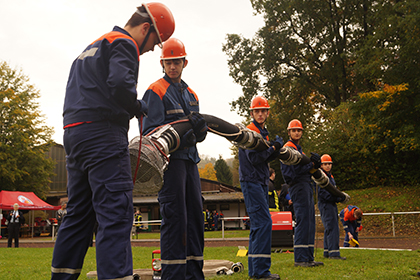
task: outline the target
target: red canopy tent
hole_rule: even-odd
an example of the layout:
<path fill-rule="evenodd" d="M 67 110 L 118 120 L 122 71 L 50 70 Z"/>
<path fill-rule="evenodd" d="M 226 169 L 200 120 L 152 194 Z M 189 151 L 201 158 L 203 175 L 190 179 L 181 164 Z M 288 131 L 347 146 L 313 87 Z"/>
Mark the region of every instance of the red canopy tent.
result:
<path fill-rule="evenodd" d="M 45 202 L 38 197 L 32 192 L 7 191 L 2 190 L 4 191 L 0 191 L 0 214 L 2 214 L 2 210 L 13 210 L 14 203 L 18 203 L 19 207 L 19 210 L 57 210 L 61 208 L 61 206 L 53 206 Z M 34 233 L 34 217 L 32 214 L 32 238 Z M 54 230 L 52 236 L 54 237 Z"/>
<path fill-rule="evenodd" d="M 61 206 L 53 206 L 45 202 L 38 197 L 32 192 L 7 191 L 2 190 L 4 191 L 0 191 L 0 209 L 7 210 L 13 210 L 13 203 L 19 203 L 19 210 L 57 210 L 61 208 Z"/>

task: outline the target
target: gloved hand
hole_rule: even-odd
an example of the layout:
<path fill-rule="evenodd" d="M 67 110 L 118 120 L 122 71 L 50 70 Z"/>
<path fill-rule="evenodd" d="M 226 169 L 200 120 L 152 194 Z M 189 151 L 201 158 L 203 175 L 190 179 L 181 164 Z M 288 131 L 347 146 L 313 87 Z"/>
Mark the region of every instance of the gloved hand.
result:
<path fill-rule="evenodd" d="M 316 153 L 311 152 L 311 156 L 310 159 L 313 164 L 315 169 L 319 169 L 321 166 L 321 157 Z"/>
<path fill-rule="evenodd" d="M 142 115 L 147 116 L 148 111 L 148 107 L 145 101 L 143 100 L 137 100 L 135 117 L 140 118 Z"/>
<path fill-rule="evenodd" d="M 272 145 L 274 146 L 276 151 L 280 150 L 280 148 L 282 148 L 284 144 L 284 142 L 282 138 L 276 135 L 275 139 L 274 140 Z"/>
<path fill-rule="evenodd" d="M 193 129 L 190 129 L 183 135 L 181 141 L 180 148 L 185 148 L 194 146 L 196 143 L 196 136 L 194 133 Z"/>
<path fill-rule="evenodd" d="M 197 112 L 192 112 L 188 117 L 189 120 L 197 140 L 199 142 L 203 141 L 205 139 L 207 132 L 207 126 L 206 122 L 201 114 Z"/>
<path fill-rule="evenodd" d="M 343 192 L 343 193 L 345 196 L 344 200 L 342 201 L 341 202 L 341 203 L 346 204 L 350 201 L 350 197 L 347 193 Z"/>

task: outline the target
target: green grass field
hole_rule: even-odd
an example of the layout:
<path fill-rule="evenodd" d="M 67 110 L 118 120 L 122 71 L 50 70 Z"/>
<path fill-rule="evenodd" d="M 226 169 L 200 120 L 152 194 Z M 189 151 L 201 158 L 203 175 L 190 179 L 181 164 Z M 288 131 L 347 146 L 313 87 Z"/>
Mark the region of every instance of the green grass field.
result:
<path fill-rule="evenodd" d="M 420 279 L 414 275 L 420 270 L 420 250 L 414 251 L 385 251 L 363 250 L 342 250 L 342 255 L 348 257 L 346 261 L 323 259 L 322 250 L 318 248 L 316 260 L 325 262 L 323 267 L 307 268 L 294 268 L 293 254 L 277 253 L 272 253 L 272 273 L 278 273 L 282 279 L 399 279 Z M 53 248 L 0 248 L 0 279 L 8 280 L 45 279 L 50 279 L 50 268 Z M 220 259 L 243 263 L 245 267 L 244 272 L 228 276 L 219 276 L 212 279 L 227 279 L 231 280 L 242 279 L 248 279 L 247 272 L 247 257 L 236 257 L 237 247 L 206 247 L 204 253 L 205 260 Z M 145 268 L 150 268 L 152 251 L 159 248 L 133 247 L 133 257 L 134 269 Z M 95 255 L 95 247 L 89 249 L 85 259 L 84 265 L 80 279 L 86 279 L 87 272 L 96 270 Z"/>

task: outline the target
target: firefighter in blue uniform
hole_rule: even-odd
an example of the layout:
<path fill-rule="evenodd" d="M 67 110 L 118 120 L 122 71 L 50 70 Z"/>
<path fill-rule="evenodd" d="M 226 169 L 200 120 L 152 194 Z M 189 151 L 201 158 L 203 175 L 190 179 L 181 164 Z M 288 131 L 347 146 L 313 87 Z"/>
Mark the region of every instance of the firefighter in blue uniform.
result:
<path fill-rule="evenodd" d="M 167 40 L 174 32 L 174 20 L 171 12 L 166 6 L 159 3 L 148 3 L 138 7 L 124 28 L 114 27 L 113 31 L 102 36 L 87 47 L 74 61 L 69 75 L 64 104 L 64 146 L 67 156 L 68 182 L 67 186 L 68 198 L 67 215 L 60 227 L 60 233 L 55 244 L 52 262 L 52 279 L 77 279 L 82 271 L 83 261 L 89 245 L 96 219 L 98 223 L 98 234 L 96 240 L 96 255 L 98 279 L 128 279 L 133 277 L 131 245 L 130 239 L 133 217 L 132 192 L 133 187 L 128 146 L 128 136 L 129 120 L 135 116 L 139 117 L 147 111 L 147 105 L 142 101 L 137 99 L 136 89 L 139 65 L 139 56 L 148 51 L 153 50 L 155 45 Z"/>
<path fill-rule="evenodd" d="M 294 239 L 294 254 L 295 266 L 308 267 L 323 265 L 323 263 L 314 261 L 315 224 L 315 215 L 313 195 L 313 187 L 311 183 L 311 177 L 310 170 L 313 168 L 319 168 L 321 163 L 320 155 L 313 153 L 311 157 L 311 162 L 305 165 L 281 165 L 283 175 L 286 182 L 289 186 L 289 193 L 293 202 L 296 223 Z M 302 148 L 299 144 L 303 133 L 303 126 L 299 120 L 295 119 L 290 121 L 287 128 L 289 139 L 284 146 L 288 146 L 298 151 L 303 154 Z"/>
<path fill-rule="evenodd" d="M 344 247 L 350 247 L 350 241 L 353 239 L 358 242 L 353 246 L 358 247 L 359 247 L 358 240 L 358 232 L 360 232 L 362 228 L 361 222 L 362 220 L 363 213 L 361 209 L 356 206 L 352 205 L 348 205 L 346 208 L 340 211 L 340 219 L 343 225 L 343 228 L 345 231 Z"/>
<path fill-rule="evenodd" d="M 269 182 L 269 167 L 268 162 L 278 156 L 278 152 L 284 143 L 281 138 L 277 137 L 272 145 L 264 151 L 259 152 L 252 150 L 239 149 L 239 172 L 241 188 L 244 196 L 245 204 L 250 220 L 250 230 L 248 260 L 249 276 L 254 278 L 263 279 L 280 279 L 279 274 L 270 274 L 271 260 L 271 242 L 272 222 L 269 210 L 268 184 Z M 265 127 L 265 123 L 269 114 L 269 103 L 264 97 L 258 96 L 251 101 L 250 112 L 253 122 L 246 127 L 261 134 L 268 141 L 268 132 Z"/>
<path fill-rule="evenodd" d="M 320 211 L 321 218 L 324 226 L 324 251 L 323 255 L 327 258 L 334 259 L 346 260 L 346 258 L 340 256 L 339 245 L 339 233 L 340 235 L 339 227 L 337 203 L 345 200 L 340 197 L 336 197 L 326 190 L 317 186 L 318 190 L 318 207 Z M 332 185 L 336 186 L 335 180 L 331 172 L 333 162 L 331 156 L 327 154 L 321 155 L 321 168 L 328 177 Z"/>
<path fill-rule="evenodd" d="M 202 207 L 201 185 L 197 165 L 200 160 L 196 146 L 196 142 L 201 142 L 206 138 L 207 126 L 203 118 L 199 113 L 199 103 L 197 95 L 181 78 L 182 72 L 188 63 L 184 45 L 180 40 L 173 38 L 164 43 L 162 50 L 161 63 L 165 73 L 164 77 L 150 85 L 143 98 L 149 107 L 149 114 L 143 123 L 145 134 L 160 126 L 188 116 L 192 128 L 183 135 L 180 148 L 170 154 L 169 166 L 164 175 L 164 184 L 158 196 L 162 218 L 160 243 L 161 249 L 162 271 L 162 279 L 205 279 L 202 271 L 203 263 L 204 237 L 204 223 Z"/>

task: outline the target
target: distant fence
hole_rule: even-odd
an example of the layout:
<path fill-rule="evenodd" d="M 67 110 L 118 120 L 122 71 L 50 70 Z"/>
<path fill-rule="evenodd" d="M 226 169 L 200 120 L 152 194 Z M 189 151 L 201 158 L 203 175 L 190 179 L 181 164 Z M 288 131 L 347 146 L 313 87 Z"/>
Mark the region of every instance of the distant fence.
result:
<path fill-rule="evenodd" d="M 410 212 L 392 212 L 370 213 L 363 213 L 363 216 L 377 216 L 390 215 L 391 217 L 392 227 L 393 237 L 395 237 L 395 216 L 398 215 L 413 215 L 420 214 L 420 211 L 414 211 Z M 222 237 L 224 240 L 225 222 L 226 221 L 236 221 L 236 219 L 239 224 L 244 220 L 249 219 L 249 217 L 223 217 L 225 218 L 220 218 L 220 219 L 222 223 Z M 160 225 L 161 224 L 161 220 L 153 220 L 149 221 L 146 221 L 134 222 L 133 225 L 142 224 Z M 321 216 L 318 214 L 316 214 L 317 217 Z"/>

